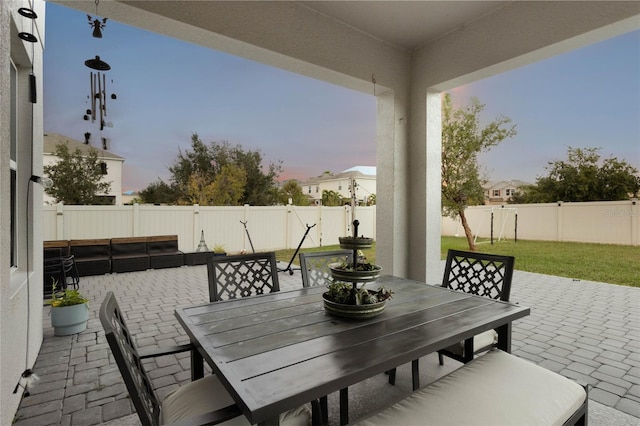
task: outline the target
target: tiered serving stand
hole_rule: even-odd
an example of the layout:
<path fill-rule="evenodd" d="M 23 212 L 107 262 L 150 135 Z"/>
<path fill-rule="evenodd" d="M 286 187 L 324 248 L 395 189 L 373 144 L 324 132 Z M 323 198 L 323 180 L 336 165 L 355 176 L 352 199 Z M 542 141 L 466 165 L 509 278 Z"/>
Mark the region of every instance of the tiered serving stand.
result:
<path fill-rule="evenodd" d="M 358 250 L 369 248 L 373 245 L 373 238 L 361 236 L 357 237 L 359 221 L 354 219 L 353 226 L 353 237 L 339 237 L 340 247 L 343 249 L 353 250 L 353 261 L 351 268 L 345 269 L 343 263 L 333 263 L 329 265 L 331 275 L 334 280 L 350 283 L 352 283 L 354 291 L 361 289 L 368 283 L 375 282 L 380 275 L 382 270 L 380 266 L 374 264 L 371 270 L 358 269 L 359 261 Z M 366 319 L 381 314 L 385 308 L 386 300 L 377 303 L 360 305 L 350 304 L 341 304 L 329 300 L 323 295 L 325 309 L 329 314 L 341 317 L 357 319 Z M 358 283 L 363 283 L 359 288 Z"/>

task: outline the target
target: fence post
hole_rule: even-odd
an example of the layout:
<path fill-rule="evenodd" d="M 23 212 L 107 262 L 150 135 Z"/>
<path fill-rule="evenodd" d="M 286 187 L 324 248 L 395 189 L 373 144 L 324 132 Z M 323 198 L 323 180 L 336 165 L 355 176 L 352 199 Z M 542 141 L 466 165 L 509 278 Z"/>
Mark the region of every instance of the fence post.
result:
<path fill-rule="evenodd" d="M 61 202 L 56 204 L 56 239 L 71 239 L 67 237 L 69 236 L 65 236 L 64 221 L 64 206 Z"/>
<path fill-rule="evenodd" d="M 192 221 L 193 239 L 194 247 L 196 247 L 196 241 L 199 245 L 201 235 L 200 218 L 200 213 L 199 204 L 194 204 L 193 207 Z"/>
<path fill-rule="evenodd" d="M 562 237 L 563 233 L 562 212 L 561 208 L 563 204 L 563 201 L 557 201 L 557 207 L 556 211 L 557 219 L 557 230 L 556 241 L 560 241 L 559 242 L 564 240 Z"/>
<path fill-rule="evenodd" d="M 640 225 L 639 227 L 640 219 L 640 206 L 637 199 L 634 197 L 631 201 L 631 212 L 630 216 L 631 224 L 631 245 L 636 246 L 640 245 Z"/>
<path fill-rule="evenodd" d="M 319 246 L 322 247 L 323 245 L 323 233 L 322 212 L 322 208 L 321 204 L 316 206 L 316 215 L 317 219 L 316 221 L 318 224 L 318 230 L 317 230 L 319 238 Z"/>
<path fill-rule="evenodd" d="M 134 203 L 132 212 L 133 216 L 132 221 L 132 237 L 136 237 L 139 236 L 139 225 L 140 211 L 139 209 L 140 207 L 138 203 Z"/>

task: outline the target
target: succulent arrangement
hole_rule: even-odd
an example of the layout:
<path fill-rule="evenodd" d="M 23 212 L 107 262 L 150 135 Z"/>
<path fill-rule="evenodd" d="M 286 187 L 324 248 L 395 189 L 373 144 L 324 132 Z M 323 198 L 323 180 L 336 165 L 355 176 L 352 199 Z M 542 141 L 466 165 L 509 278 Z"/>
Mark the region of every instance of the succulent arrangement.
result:
<path fill-rule="evenodd" d="M 385 301 L 392 297 L 393 292 L 382 287 L 377 290 L 369 290 L 364 287 L 358 288 L 349 283 L 345 283 L 338 281 L 334 281 L 327 286 L 328 291 L 323 294 L 325 298 L 336 303 L 352 305 L 362 305 L 373 304 Z"/>

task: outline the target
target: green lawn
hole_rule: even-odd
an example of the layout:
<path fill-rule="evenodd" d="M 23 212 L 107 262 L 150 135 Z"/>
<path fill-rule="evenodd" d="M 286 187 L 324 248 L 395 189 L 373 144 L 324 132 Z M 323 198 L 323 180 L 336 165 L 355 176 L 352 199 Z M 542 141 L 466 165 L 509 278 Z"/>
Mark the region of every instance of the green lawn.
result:
<path fill-rule="evenodd" d="M 521 241 L 515 242 L 509 241 L 492 244 L 478 244 L 477 251 L 488 253 L 510 255 L 516 258 L 515 268 L 519 270 L 544 274 L 637 287 L 640 287 L 640 247 L 616 245 L 560 242 L 532 241 Z M 442 237 L 442 256 L 444 260 L 448 249 L 468 250 L 466 239 L 454 237 Z M 295 250 L 277 250 L 276 255 L 278 260 L 288 263 Z M 300 252 L 338 250 L 339 245 L 307 249 L 301 249 Z M 364 251 L 369 261 L 375 263 L 375 243 L 372 248 Z M 297 257 L 293 263 L 298 265 Z"/>

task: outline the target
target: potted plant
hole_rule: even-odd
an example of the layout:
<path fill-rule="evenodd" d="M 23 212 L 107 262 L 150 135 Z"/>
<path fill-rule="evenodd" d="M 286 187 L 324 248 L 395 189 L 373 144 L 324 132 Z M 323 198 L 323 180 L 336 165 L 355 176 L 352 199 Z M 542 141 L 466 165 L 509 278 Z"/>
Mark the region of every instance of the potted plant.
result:
<path fill-rule="evenodd" d="M 383 312 L 387 300 L 392 297 L 393 292 L 382 287 L 377 290 L 372 290 L 366 289 L 364 284 L 359 289 L 355 283 L 346 283 L 338 281 L 334 281 L 327 286 L 327 290 L 323 295 L 325 310 L 330 314 L 342 317 L 358 319 L 370 318 Z"/>
<path fill-rule="evenodd" d="M 226 248 L 223 246 L 225 245 L 217 244 L 213 246 L 213 250 L 214 256 L 225 256 L 226 254 Z"/>
<path fill-rule="evenodd" d="M 370 282 L 374 281 L 379 277 L 383 267 L 379 266 L 358 258 L 357 262 L 345 262 L 331 263 L 329 267 L 333 280 L 339 280 L 351 282 Z"/>
<path fill-rule="evenodd" d="M 79 291 L 68 288 L 61 292 L 56 293 L 57 282 L 54 278 L 52 286 L 52 297 L 50 302 L 51 310 L 51 323 L 54 328 L 54 336 L 62 336 L 80 333 L 86 329 L 89 315 L 88 299 L 81 295 Z"/>

